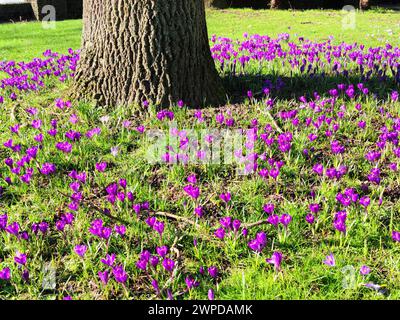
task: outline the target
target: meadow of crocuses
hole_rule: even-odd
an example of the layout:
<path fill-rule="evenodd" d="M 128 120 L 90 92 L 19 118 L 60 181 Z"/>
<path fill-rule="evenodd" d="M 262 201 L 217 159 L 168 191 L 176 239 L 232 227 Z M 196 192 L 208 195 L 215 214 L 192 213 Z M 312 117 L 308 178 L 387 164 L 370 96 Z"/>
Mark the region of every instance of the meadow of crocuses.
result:
<path fill-rule="evenodd" d="M 400 174 L 400 116 L 399 112 L 400 48 L 387 43 L 379 47 L 369 47 L 360 43 L 336 43 L 333 38 L 318 42 L 285 33 L 275 37 L 246 34 L 240 40 L 214 36 L 210 39 L 212 54 L 231 99 L 224 107 L 199 108 L 178 100 L 175 106 L 163 110 L 144 101 L 141 106 L 106 108 L 95 107 L 90 101 L 69 100 L 68 90 L 79 60 L 79 51 L 70 50 L 65 54 L 48 51 L 29 62 L 0 61 L 0 298 L 9 299 L 400 299 Z M 244 138 L 243 144 L 233 150 L 232 162 L 210 158 L 210 150 L 227 132 L 241 132 Z M 167 144 L 151 162 L 147 156 L 154 143 L 149 134 L 156 131 L 170 134 Z"/>

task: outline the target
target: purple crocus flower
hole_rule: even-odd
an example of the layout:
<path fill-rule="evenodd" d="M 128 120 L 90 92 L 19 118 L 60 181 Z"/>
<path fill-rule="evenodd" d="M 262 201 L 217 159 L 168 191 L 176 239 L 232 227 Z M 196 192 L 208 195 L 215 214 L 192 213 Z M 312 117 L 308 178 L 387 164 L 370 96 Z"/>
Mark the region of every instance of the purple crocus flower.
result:
<path fill-rule="evenodd" d="M 10 268 L 2 268 L 4 269 L 0 270 L 0 280 L 2 280 L 9 281 L 11 277 L 11 272 Z"/>
<path fill-rule="evenodd" d="M 400 242 L 400 232 L 394 231 L 392 233 L 392 237 L 393 241 L 398 242 Z"/>
<path fill-rule="evenodd" d="M 261 168 L 263 169 L 260 169 L 258 173 L 259 175 L 260 176 L 265 179 L 267 179 L 269 175 L 269 170 L 265 168 Z"/>
<path fill-rule="evenodd" d="M 366 159 L 371 162 L 375 162 L 379 160 L 381 157 L 381 153 L 376 151 L 370 151 L 372 152 L 368 152 L 365 156 Z"/>
<path fill-rule="evenodd" d="M 159 285 L 157 281 L 158 280 L 153 279 L 151 283 L 157 295 L 161 294 L 160 293 L 160 290 Z"/>
<path fill-rule="evenodd" d="M 220 199 L 226 203 L 229 203 L 231 200 L 231 195 L 228 191 L 228 193 L 224 193 L 220 195 Z"/>
<path fill-rule="evenodd" d="M 116 256 L 115 254 L 111 254 L 110 256 L 108 253 L 105 259 L 101 259 L 101 262 L 106 265 L 110 267 L 112 267 L 114 265 Z"/>
<path fill-rule="evenodd" d="M 158 232 L 161 237 L 164 231 L 165 226 L 163 222 L 159 221 L 156 221 L 153 226 L 153 229 L 157 232 Z"/>
<path fill-rule="evenodd" d="M 199 282 L 194 279 L 190 276 L 189 276 L 185 278 L 185 280 L 188 290 L 190 290 L 194 288 L 199 286 Z"/>
<path fill-rule="evenodd" d="M 14 258 L 14 261 L 18 264 L 25 266 L 27 261 L 27 255 L 19 252 L 17 252 Z"/>
<path fill-rule="evenodd" d="M 283 214 L 280 218 L 280 222 L 286 229 L 288 225 L 289 225 L 292 220 L 292 216 L 288 214 Z"/>
<path fill-rule="evenodd" d="M 366 196 L 365 196 L 361 198 L 360 199 L 359 201 L 362 206 L 366 208 L 370 205 L 370 198 Z"/>
<path fill-rule="evenodd" d="M 273 264 L 276 271 L 280 271 L 282 260 L 282 253 L 278 252 L 275 252 L 271 255 L 273 256 L 269 259 L 266 259 L 266 262 L 270 264 Z"/>
<path fill-rule="evenodd" d="M 42 121 L 40 119 L 36 119 L 32 121 L 32 124 L 31 124 L 34 129 L 40 129 L 42 125 Z"/>
<path fill-rule="evenodd" d="M 369 181 L 373 182 L 374 183 L 379 185 L 381 181 L 380 170 L 379 168 L 373 168 L 370 170 L 370 174 L 368 176 Z"/>
<path fill-rule="evenodd" d="M 151 255 L 150 251 L 147 250 L 143 250 L 140 255 L 140 259 L 143 260 L 145 260 L 147 263 L 150 259 Z"/>
<path fill-rule="evenodd" d="M 236 221 L 235 219 L 232 223 L 233 230 L 236 232 L 240 229 L 241 223 L 241 221 L 236 219 Z"/>
<path fill-rule="evenodd" d="M 225 230 L 224 228 L 221 228 L 217 229 L 214 233 L 214 235 L 218 238 L 222 240 L 225 238 Z"/>
<path fill-rule="evenodd" d="M 347 215 L 346 211 L 340 211 L 336 213 L 335 216 L 333 224 L 335 229 L 339 231 L 339 232 L 346 233 L 346 223 Z"/>
<path fill-rule="evenodd" d="M 100 135 L 101 133 L 101 129 L 99 128 L 94 128 L 90 130 L 86 133 L 86 137 L 90 139 L 91 139 L 96 135 Z"/>
<path fill-rule="evenodd" d="M 80 132 L 76 132 L 76 131 L 71 130 L 69 131 L 65 134 L 65 137 L 71 141 L 78 141 L 80 140 L 82 135 L 81 134 Z"/>
<path fill-rule="evenodd" d="M 307 213 L 306 219 L 305 217 L 307 223 L 312 224 L 315 222 L 315 216 L 313 214 L 309 213 L 308 215 Z"/>
<path fill-rule="evenodd" d="M 13 133 L 18 135 L 20 127 L 20 124 L 16 124 L 16 125 L 10 127 L 10 131 Z"/>
<path fill-rule="evenodd" d="M 280 221 L 280 217 L 277 215 L 273 214 L 267 218 L 267 222 L 271 224 L 276 227 L 278 227 L 278 225 Z"/>
<path fill-rule="evenodd" d="M 159 263 L 159 258 L 156 256 L 151 256 L 150 259 L 150 263 L 155 269 Z"/>
<path fill-rule="evenodd" d="M 167 289 L 167 294 L 168 300 L 172 301 L 173 299 L 174 301 L 174 297 L 172 291 L 169 289 Z"/>
<path fill-rule="evenodd" d="M 320 210 L 320 205 L 318 204 L 310 204 L 309 207 L 309 211 L 310 209 L 311 213 L 317 214 Z"/>
<path fill-rule="evenodd" d="M 160 246 L 162 247 L 158 247 L 156 248 L 157 254 L 163 258 L 165 258 L 168 253 L 169 250 L 167 246 Z"/>
<path fill-rule="evenodd" d="M 334 140 L 336 141 L 331 142 L 331 150 L 333 154 L 340 154 L 344 153 L 345 149 L 339 142 L 339 141 Z"/>
<path fill-rule="evenodd" d="M 215 294 L 213 289 L 209 289 L 208 294 L 208 299 L 211 301 L 215 300 Z"/>
<path fill-rule="evenodd" d="M 326 256 L 325 261 L 324 259 L 323 263 L 331 267 L 334 267 L 336 264 L 335 259 L 333 253 L 330 253 L 330 255 Z"/>
<path fill-rule="evenodd" d="M 55 137 L 56 136 L 58 132 L 57 129 L 51 129 L 47 131 L 47 134 L 52 137 Z"/>
<path fill-rule="evenodd" d="M 275 208 L 274 204 L 270 203 L 269 203 L 263 206 L 263 208 L 264 212 L 270 215 L 273 214 Z"/>
<path fill-rule="evenodd" d="M 391 94 L 391 98 L 393 102 L 394 100 L 394 102 L 399 100 L 399 93 L 397 91 L 393 91 Z"/>
<path fill-rule="evenodd" d="M 277 168 L 273 168 L 269 171 L 269 175 L 275 180 L 276 180 L 280 173 L 280 170 Z"/>
<path fill-rule="evenodd" d="M 360 270 L 360 274 L 364 276 L 369 274 L 371 271 L 371 270 L 368 266 L 364 265 L 362 266 L 361 266 Z"/>
<path fill-rule="evenodd" d="M 168 258 L 165 258 L 162 263 L 162 265 L 166 271 L 171 272 L 172 272 L 175 266 L 175 262 L 172 260 Z"/>
<path fill-rule="evenodd" d="M 29 271 L 25 269 L 24 271 L 23 269 L 22 276 L 21 274 L 23 280 L 26 282 L 28 282 L 30 277 Z"/>
<path fill-rule="evenodd" d="M 68 142 L 60 142 L 56 144 L 56 148 L 61 151 L 65 153 L 70 153 L 72 150 L 72 145 Z"/>
<path fill-rule="evenodd" d="M 96 163 L 96 165 L 95 166 L 97 171 L 101 172 L 105 172 L 106 169 L 108 164 L 105 162 L 99 162 L 101 163 Z"/>
<path fill-rule="evenodd" d="M 222 114 L 224 113 L 220 113 L 216 115 L 216 121 L 221 124 L 223 124 L 225 119 L 224 115 Z"/>
<path fill-rule="evenodd" d="M 110 237 L 112 233 L 112 229 L 108 227 L 103 227 L 105 228 L 102 228 L 101 232 L 100 237 L 106 240 L 108 240 Z"/>
<path fill-rule="evenodd" d="M 220 219 L 220 223 L 222 226 L 223 227 L 227 229 L 231 229 L 232 225 L 232 217 L 224 217 Z"/>
<path fill-rule="evenodd" d="M 40 171 L 43 175 L 48 175 L 53 174 L 56 170 L 56 166 L 54 164 L 50 163 L 44 163 L 41 168 Z"/>
<path fill-rule="evenodd" d="M 100 271 L 99 270 L 98 275 L 101 282 L 105 285 L 108 283 L 109 279 L 109 273 L 107 270 L 102 272 Z"/>
<path fill-rule="evenodd" d="M 191 197 L 194 199 L 198 199 L 199 195 L 200 195 L 200 191 L 198 187 L 192 185 L 188 185 L 183 188 L 186 193 Z"/>
<path fill-rule="evenodd" d="M 204 213 L 203 212 L 203 207 L 199 206 L 200 207 L 196 207 L 194 210 L 195 215 L 199 217 L 199 218 L 203 217 Z"/>
<path fill-rule="evenodd" d="M 157 221 L 156 217 L 148 217 L 145 222 L 146 222 L 147 225 L 153 228 L 156 221 Z"/>
<path fill-rule="evenodd" d="M 256 236 L 256 238 L 252 240 L 248 243 L 249 248 L 256 252 L 260 252 L 265 248 L 267 241 L 267 235 L 263 232 L 259 232 Z"/>
<path fill-rule="evenodd" d="M 123 225 L 116 225 L 114 229 L 116 233 L 122 236 L 124 236 L 126 233 L 126 227 Z"/>
<path fill-rule="evenodd" d="M 2 214 L 4 215 L 0 215 L 0 230 L 5 230 L 7 226 L 8 219 L 8 215 L 6 214 Z"/>
<path fill-rule="evenodd" d="M 75 253 L 79 256 L 83 258 L 87 250 L 87 246 L 83 245 L 76 245 L 74 249 Z"/>
<path fill-rule="evenodd" d="M 20 227 L 18 222 L 14 222 L 12 223 L 5 228 L 7 229 L 5 229 L 7 233 L 11 234 L 18 237 L 19 233 Z"/>
<path fill-rule="evenodd" d="M 124 269 L 122 265 L 114 267 L 112 271 L 114 276 L 115 280 L 120 283 L 124 283 L 127 281 L 128 277 L 128 276 Z"/>
<path fill-rule="evenodd" d="M 218 268 L 214 266 L 212 266 L 208 268 L 208 272 L 211 277 L 213 278 L 217 278 L 218 274 Z"/>
<path fill-rule="evenodd" d="M 398 170 L 398 166 L 397 163 L 391 163 L 387 166 L 389 166 L 389 169 L 395 172 Z"/>
<path fill-rule="evenodd" d="M 143 259 L 141 259 L 136 263 L 136 267 L 141 270 L 146 271 L 148 263 L 148 261 Z"/>

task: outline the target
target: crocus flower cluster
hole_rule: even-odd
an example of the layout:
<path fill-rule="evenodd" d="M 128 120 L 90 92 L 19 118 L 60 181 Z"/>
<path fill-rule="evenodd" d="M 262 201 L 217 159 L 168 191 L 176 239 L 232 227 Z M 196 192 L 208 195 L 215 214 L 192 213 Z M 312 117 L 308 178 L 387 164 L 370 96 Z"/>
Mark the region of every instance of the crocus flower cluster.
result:
<path fill-rule="evenodd" d="M 286 33 L 274 38 L 248 34 L 243 41 L 213 37 L 212 55 L 220 72 L 226 75 L 253 74 L 255 69 L 289 72 L 293 78 L 307 76 L 317 82 L 327 76 L 340 78 L 340 83 L 330 85 L 324 91 L 296 92 L 284 77 L 265 77 L 259 84 L 259 89 L 244 90 L 245 102 L 239 109 L 229 105 L 216 110 L 187 110 L 185 102 L 181 100 L 174 106 L 136 119 L 119 119 L 117 126 L 113 127 L 113 115 L 106 114 L 97 119 L 87 119 L 71 100 L 59 98 L 45 109 L 38 105 L 20 108 L 30 92 L 39 92 L 52 78 L 62 83 L 74 77 L 80 53 L 70 50 L 65 56 L 47 50 L 43 59 L 35 59 L 29 63 L 0 62 L 0 105 L 6 114 L 11 109 L 19 111 L 6 126 L 0 152 L 0 197 L 6 212 L 0 214 L 0 237 L 7 248 L 16 246 L 20 251 L 5 250 L 0 257 L 0 288 L 11 286 L 18 277 L 28 283 L 33 271 L 31 267 L 33 255 L 44 242 L 65 249 L 53 253 L 62 259 L 95 266 L 99 282 L 104 287 L 112 280 L 115 284 L 104 292 L 118 294 L 117 283 L 129 295 L 132 288 L 131 280 L 140 282 L 140 291 L 150 288 L 160 298 L 172 299 L 183 294 L 190 294 L 197 288 L 206 287 L 209 300 L 214 300 L 219 280 L 230 270 L 228 249 L 238 248 L 238 258 L 262 259 L 279 273 L 291 247 L 283 245 L 289 232 L 308 240 L 309 232 L 303 232 L 304 216 L 315 239 L 330 237 L 337 231 L 346 235 L 349 220 L 358 219 L 356 209 L 370 212 L 378 196 L 381 207 L 384 196 L 391 202 L 397 194 L 392 182 L 398 171 L 400 152 L 399 140 L 400 120 L 396 112 L 400 94 L 391 88 L 372 111 L 366 103 L 382 94 L 369 80 L 375 78 L 381 84 L 387 81 L 400 83 L 399 50 L 388 44 L 373 49 L 356 44 L 334 44 L 331 39 L 321 42 L 292 38 Z M 127 180 L 118 176 L 111 179 L 114 169 L 121 169 L 119 161 L 131 146 L 127 137 L 139 148 L 148 148 L 143 137 L 149 126 L 147 120 L 153 120 L 162 127 L 180 119 L 181 114 L 189 115 L 194 127 L 215 126 L 222 131 L 239 129 L 245 139 L 240 147 L 233 150 L 233 157 L 244 176 L 234 186 L 227 180 L 219 191 L 209 189 L 214 185 L 189 172 L 203 173 L 216 172 L 219 178 L 229 179 L 231 166 L 208 168 L 207 163 L 213 147 L 223 141 L 222 133 L 208 133 L 200 139 L 185 129 L 170 128 L 171 142 L 162 152 L 160 166 L 147 166 L 135 187 L 135 195 L 129 190 Z M 176 191 L 159 193 L 157 183 L 147 182 L 146 175 L 150 172 L 158 178 L 158 171 L 170 170 L 173 165 L 181 165 L 186 178 Z M 189 275 L 186 261 L 200 264 L 209 245 L 218 255 L 205 258 L 213 260 Z M 52 198 L 29 211 L 29 206 L 40 188 L 50 188 Z M 381 228 L 387 239 L 390 231 L 393 247 L 400 242 L 397 220 L 393 218 L 390 229 Z M 243 181 L 251 183 L 251 192 L 257 193 L 257 201 L 245 199 L 240 188 Z M 371 272 L 370 266 L 362 265 L 359 270 L 360 278 L 366 279 Z M 322 261 L 326 266 L 336 267 L 335 257 L 331 253 Z M 130 259 L 124 259 L 124 248 L 130 247 L 135 260 L 132 268 Z M 159 205 L 177 211 L 166 215 L 156 211 Z M 186 223 L 194 241 L 180 235 Z M 104 134 L 108 136 L 106 149 L 98 147 Z M 265 202 L 258 222 L 251 221 L 254 211 L 258 213 Z M 257 116 L 259 108 L 267 112 L 267 119 Z M 288 103 L 281 102 L 288 92 L 293 99 Z M 203 166 L 192 166 L 191 159 L 202 161 Z M 277 213 L 277 204 L 291 213 Z M 216 226 L 207 234 L 203 231 L 214 222 Z M 136 234 L 142 228 L 155 234 Z M 325 219 L 327 212 L 335 212 L 332 219 Z M 253 229 L 264 224 L 267 232 Z M 238 185 L 239 192 L 233 195 L 225 190 L 235 190 Z M 149 102 L 143 101 L 143 108 L 149 109 Z M 302 216 L 302 224 L 292 217 Z M 354 74 L 361 82 L 354 84 Z M 244 116 L 247 112 L 252 113 L 251 119 Z M 43 212 L 47 204 L 51 213 Z M 296 200 L 296 206 L 285 206 Z"/>
<path fill-rule="evenodd" d="M 249 242 L 248 244 L 249 248 L 256 252 L 260 253 L 265 247 L 267 243 L 267 236 L 265 232 L 259 232 L 254 239 Z"/>

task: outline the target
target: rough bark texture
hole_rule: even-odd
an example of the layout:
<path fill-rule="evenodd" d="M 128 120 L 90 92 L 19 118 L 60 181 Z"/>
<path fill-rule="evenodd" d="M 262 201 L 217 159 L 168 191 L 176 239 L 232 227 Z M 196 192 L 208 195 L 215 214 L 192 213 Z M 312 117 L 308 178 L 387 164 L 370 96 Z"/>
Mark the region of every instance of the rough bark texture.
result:
<path fill-rule="evenodd" d="M 205 17 L 204 0 L 176 0 L 172 1 L 158 0 L 84 0 L 84 14 L 83 47 L 76 77 L 74 89 L 78 97 L 87 97 L 96 100 L 98 104 L 112 106 L 119 105 L 140 104 L 145 101 L 159 105 L 168 106 L 182 100 L 189 105 L 195 107 L 207 104 L 219 104 L 224 100 L 225 96 L 222 84 L 211 56 Z"/>

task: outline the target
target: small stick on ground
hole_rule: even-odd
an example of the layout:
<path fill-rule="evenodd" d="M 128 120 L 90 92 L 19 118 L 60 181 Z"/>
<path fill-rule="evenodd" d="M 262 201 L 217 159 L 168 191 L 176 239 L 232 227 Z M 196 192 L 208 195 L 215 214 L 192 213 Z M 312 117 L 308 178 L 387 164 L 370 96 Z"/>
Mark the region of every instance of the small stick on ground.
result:
<path fill-rule="evenodd" d="M 265 220 L 261 220 L 253 223 L 248 223 L 243 225 L 243 228 L 249 229 L 255 227 L 265 224 L 269 223 L 264 219 Z"/>
<path fill-rule="evenodd" d="M 96 206 L 92 203 L 83 199 L 82 202 L 86 204 L 86 206 L 90 209 L 92 209 L 109 218 L 109 219 L 117 221 L 125 224 L 128 225 L 131 223 L 125 220 L 107 213 Z M 70 199 L 71 197 L 59 191 L 58 192 L 65 197 Z"/>
<path fill-rule="evenodd" d="M 187 218 L 175 215 L 170 213 L 164 212 L 152 212 L 153 215 L 159 216 L 172 219 L 178 221 L 184 222 L 191 225 L 195 226 L 197 228 L 200 226 L 193 221 Z"/>

